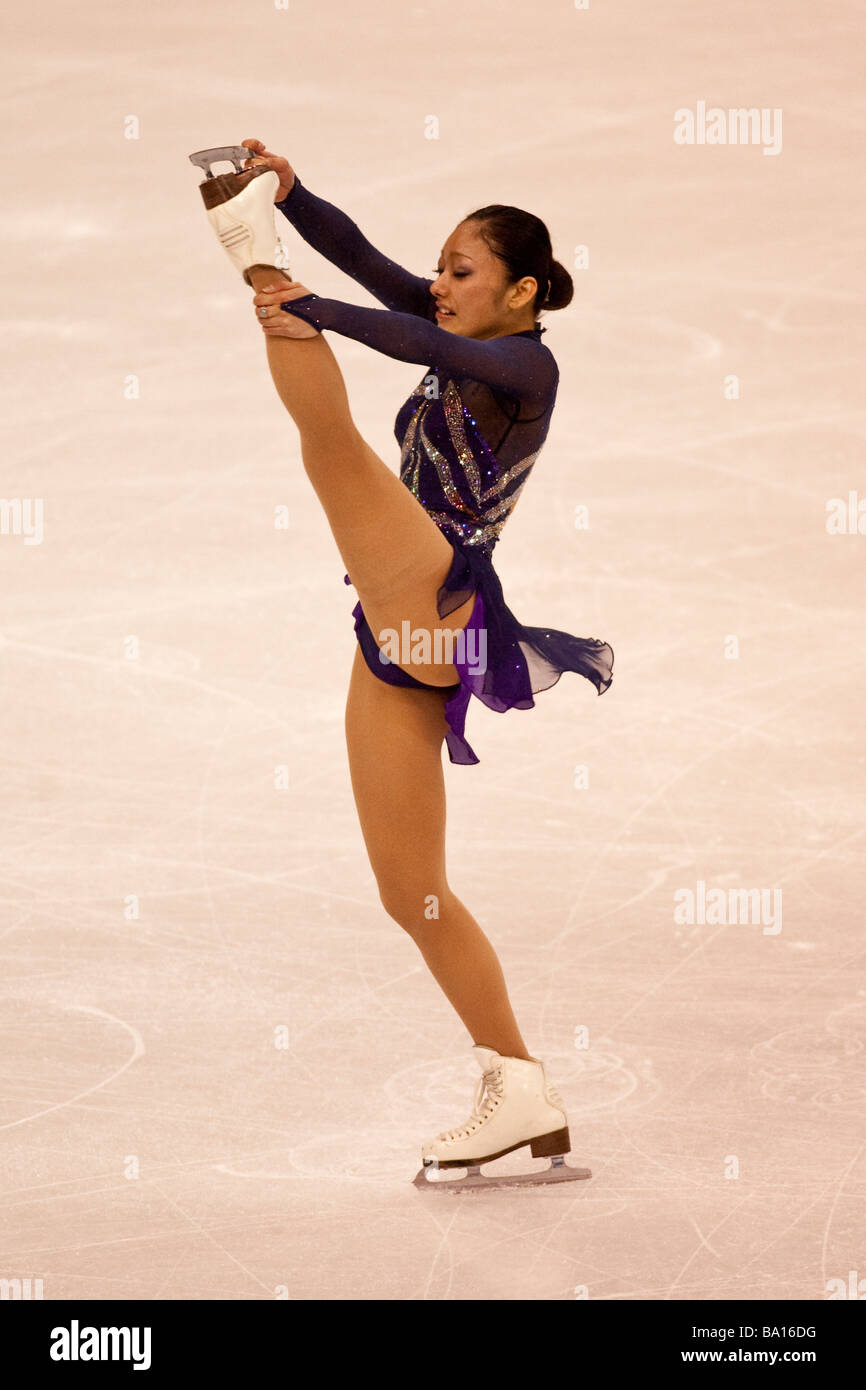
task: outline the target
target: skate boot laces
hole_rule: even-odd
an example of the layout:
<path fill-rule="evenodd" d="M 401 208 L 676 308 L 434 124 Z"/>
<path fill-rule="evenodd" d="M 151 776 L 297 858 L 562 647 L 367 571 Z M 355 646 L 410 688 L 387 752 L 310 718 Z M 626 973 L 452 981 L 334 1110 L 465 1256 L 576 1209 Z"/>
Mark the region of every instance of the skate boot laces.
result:
<path fill-rule="evenodd" d="M 443 1141 L 454 1141 L 470 1137 L 495 1111 L 501 1102 L 504 1088 L 503 1068 L 499 1067 L 482 1075 L 478 1082 L 475 1094 L 472 1115 L 464 1125 L 455 1129 L 441 1133 L 438 1138 Z"/>

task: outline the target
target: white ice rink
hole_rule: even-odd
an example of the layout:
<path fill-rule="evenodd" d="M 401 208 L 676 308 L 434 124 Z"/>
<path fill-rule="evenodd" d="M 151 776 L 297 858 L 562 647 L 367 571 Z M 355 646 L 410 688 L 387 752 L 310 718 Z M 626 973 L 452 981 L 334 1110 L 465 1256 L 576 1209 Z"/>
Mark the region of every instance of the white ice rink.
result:
<path fill-rule="evenodd" d="M 4 499 L 43 499 L 42 535 L 25 536 L 8 505 L 0 545 L 2 697 L 2 1084 L 0 1088 L 0 1278 L 42 1278 L 45 1299 L 297 1300 L 819 1300 L 866 1273 L 864 737 L 866 535 L 827 533 L 827 501 L 864 496 L 862 93 L 862 5 L 758 1 L 491 2 L 308 1 L 73 7 L 52 3 L 6 24 L 4 243 Z M 592 1167 L 592 1180 L 564 1187 L 460 1194 L 416 1191 L 421 1141 L 469 1116 L 476 1077 L 469 1036 L 378 897 L 351 799 L 342 726 L 356 600 L 300 461 L 297 433 L 271 386 L 249 295 L 208 229 L 188 153 L 253 135 L 287 156 L 308 188 L 344 208 L 378 247 L 424 275 L 464 214 L 493 200 L 530 208 L 548 223 L 559 260 L 589 248 L 572 307 L 543 321 L 562 376 L 551 434 L 494 557 L 508 602 L 522 621 L 609 640 L 617 661 L 606 695 L 568 674 L 529 711 L 497 716 L 473 700 L 466 726 L 479 766 L 448 765 L 450 881 L 495 943 L 528 1047 L 544 1060 L 569 1109 L 574 1162 Z M 330 334 L 363 435 L 396 467 L 395 412 L 424 372 Z M 783 148 L 675 144 L 674 111 L 703 103 L 783 112 Z M 782 890 L 780 923 L 676 923 L 675 892 L 712 888 Z M 373 301 L 283 225 L 293 274 L 317 293 Z"/>

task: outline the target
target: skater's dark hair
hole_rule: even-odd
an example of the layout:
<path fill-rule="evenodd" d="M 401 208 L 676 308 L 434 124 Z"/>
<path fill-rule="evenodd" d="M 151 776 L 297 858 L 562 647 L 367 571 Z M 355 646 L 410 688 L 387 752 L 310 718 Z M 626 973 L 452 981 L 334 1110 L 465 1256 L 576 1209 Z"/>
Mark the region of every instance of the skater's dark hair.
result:
<path fill-rule="evenodd" d="M 562 309 L 571 302 L 574 292 L 573 280 L 567 269 L 553 257 L 550 234 L 544 222 L 535 215 L 513 206 L 496 204 L 478 209 L 463 220 L 479 224 L 480 233 L 490 249 L 504 264 L 512 282 L 528 275 L 536 279 L 538 288 L 532 307 L 535 315 L 541 310 Z"/>

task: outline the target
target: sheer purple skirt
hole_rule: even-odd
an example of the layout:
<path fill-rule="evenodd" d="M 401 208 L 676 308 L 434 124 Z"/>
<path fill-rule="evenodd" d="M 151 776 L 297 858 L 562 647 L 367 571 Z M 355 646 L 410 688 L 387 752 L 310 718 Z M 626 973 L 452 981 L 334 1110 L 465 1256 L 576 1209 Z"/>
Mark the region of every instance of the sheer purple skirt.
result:
<path fill-rule="evenodd" d="M 438 612 L 442 619 L 466 602 L 474 590 L 476 597 L 462 643 L 458 643 L 453 661 L 460 680 L 444 690 L 449 696 L 445 706 L 447 725 L 446 743 L 451 763 L 470 765 L 480 762 L 464 735 L 467 710 L 472 695 L 497 712 L 534 707 L 533 695 L 554 685 L 566 670 L 590 679 L 600 695 L 611 685 L 614 657 L 611 647 L 601 640 L 581 638 L 555 630 L 523 626 L 508 607 L 489 554 L 450 541 L 454 553 L 451 568 L 437 595 Z M 358 602 L 353 610 L 356 636 L 369 669 L 387 684 L 432 689 L 383 656 Z M 347 574 L 344 583 L 352 583 Z"/>

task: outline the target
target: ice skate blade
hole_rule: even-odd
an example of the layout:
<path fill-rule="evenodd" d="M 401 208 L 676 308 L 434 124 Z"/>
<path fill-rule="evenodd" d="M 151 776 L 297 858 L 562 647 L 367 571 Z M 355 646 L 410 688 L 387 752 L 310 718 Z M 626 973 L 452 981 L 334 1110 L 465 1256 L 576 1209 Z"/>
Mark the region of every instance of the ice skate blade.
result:
<path fill-rule="evenodd" d="M 457 1191 L 490 1188 L 506 1189 L 519 1186 L 538 1186 L 589 1179 L 591 1175 L 591 1169 L 570 1166 L 560 1157 L 553 1157 L 549 1167 L 538 1172 L 516 1175 L 500 1175 L 488 1176 L 482 1173 L 480 1165 L 466 1164 L 466 1177 L 453 1179 L 431 1178 L 427 1174 L 442 1170 L 432 1164 L 422 1168 L 413 1180 L 413 1185 L 420 1189 Z"/>
<path fill-rule="evenodd" d="M 215 177 L 211 171 L 211 165 L 220 162 L 231 162 L 237 173 L 242 172 L 244 162 L 252 158 L 253 154 L 251 150 L 244 146 L 234 145 L 223 147 L 215 147 L 196 152 L 189 156 L 190 162 L 205 171 L 208 180 Z"/>

